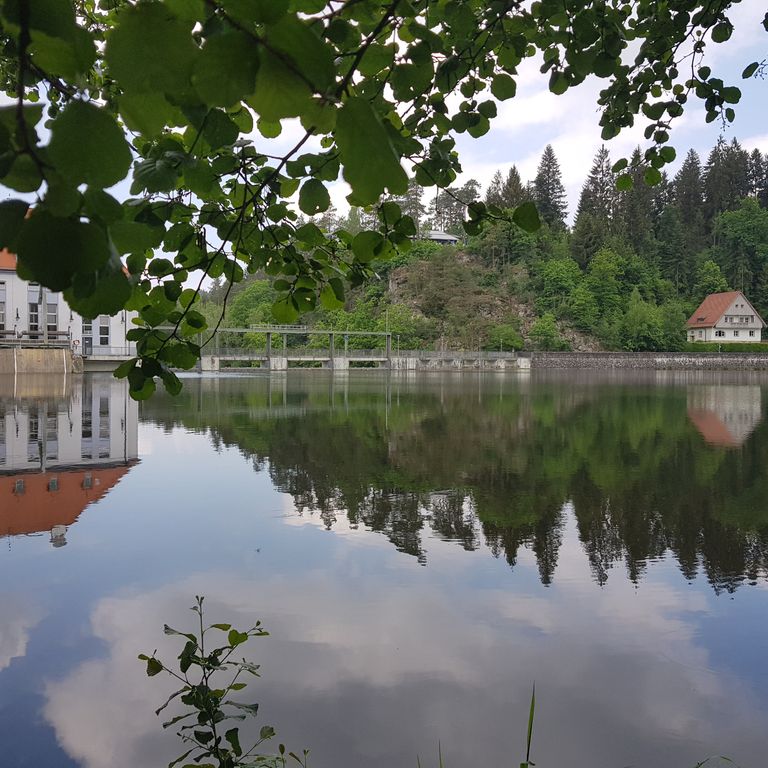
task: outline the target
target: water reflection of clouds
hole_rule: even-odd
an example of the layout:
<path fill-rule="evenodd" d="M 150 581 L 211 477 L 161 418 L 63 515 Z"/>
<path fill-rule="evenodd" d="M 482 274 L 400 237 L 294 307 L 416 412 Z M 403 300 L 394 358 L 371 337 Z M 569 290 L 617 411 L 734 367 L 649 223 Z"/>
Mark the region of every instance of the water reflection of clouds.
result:
<path fill-rule="evenodd" d="M 31 630 L 38 624 L 41 618 L 41 612 L 30 604 L 16 596 L 9 594 L 0 593 L 0 657 L 0 671 L 8 667 L 14 658 L 19 658 L 25 656 Z"/>
<path fill-rule="evenodd" d="M 61 680 L 47 684 L 45 713 L 65 750 L 88 768 L 159 765 L 179 752 L 174 735 L 162 732 L 153 711 L 171 689 L 167 680 L 145 678 L 135 653 L 158 647 L 160 654 L 173 659 L 179 646 L 160 632 L 163 624 L 190 626 L 192 615 L 185 609 L 194 593 L 207 593 L 211 621 L 227 620 L 244 627 L 255 615 L 264 619 L 273 636 L 253 643 L 247 654 L 264 666 L 264 678 L 254 684 L 250 697 L 261 702 L 263 716 L 292 747 L 312 747 L 315 766 L 406 765 L 431 754 L 440 740 L 452 764 L 495 764 L 522 745 L 527 699 L 534 678 L 539 691 L 538 724 L 537 762 L 556 766 L 686 764 L 722 750 L 747 763 L 761 755 L 765 716 L 747 686 L 726 672 L 711 673 L 709 654 L 700 643 L 696 621 L 709 609 L 706 595 L 651 577 L 639 592 L 626 580 L 614 580 L 597 592 L 568 577 L 585 567 L 576 537 L 569 535 L 559 564 L 564 576 L 551 588 L 526 591 L 444 589 L 435 583 L 393 577 L 387 585 L 367 575 L 346 580 L 319 569 L 292 575 L 274 575 L 257 583 L 222 573 L 199 576 L 139 595 L 101 599 L 92 613 L 93 632 L 106 643 L 107 657 L 84 662 Z M 472 732 L 461 732 L 468 711 L 472 711 Z"/>

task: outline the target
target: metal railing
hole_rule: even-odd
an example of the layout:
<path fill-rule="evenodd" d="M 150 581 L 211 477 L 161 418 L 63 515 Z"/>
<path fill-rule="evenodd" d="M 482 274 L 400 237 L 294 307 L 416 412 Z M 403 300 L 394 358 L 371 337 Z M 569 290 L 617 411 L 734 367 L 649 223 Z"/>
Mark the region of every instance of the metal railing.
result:
<path fill-rule="evenodd" d="M 428 350 L 397 350 L 392 347 L 389 357 L 432 359 L 471 360 L 517 359 L 518 353 L 512 351 L 458 351 L 448 350 L 444 351 Z M 266 349 L 246 348 L 226 348 L 210 349 L 203 351 L 206 356 L 241 359 L 266 359 L 268 355 Z M 280 357 L 310 359 L 330 359 L 331 355 L 329 348 L 314 349 L 310 348 L 299 348 L 277 349 L 273 347 L 271 351 L 271 357 Z M 345 353 L 343 348 L 335 347 L 333 354 L 333 358 L 342 358 L 387 359 L 387 352 L 385 348 L 375 349 L 364 349 L 348 348 Z"/>

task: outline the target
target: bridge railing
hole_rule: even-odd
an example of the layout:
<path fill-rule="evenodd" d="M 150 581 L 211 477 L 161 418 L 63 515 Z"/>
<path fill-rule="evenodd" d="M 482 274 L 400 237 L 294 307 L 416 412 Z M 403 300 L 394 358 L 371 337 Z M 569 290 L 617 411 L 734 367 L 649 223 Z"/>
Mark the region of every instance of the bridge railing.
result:
<path fill-rule="evenodd" d="M 519 355 L 513 351 L 485 351 L 447 350 L 443 351 L 431 350 L 397 350 L 392 348 L 390 357 L 398 358 L 473 360 L 514 359 Z M 207 348 L 204 354 L 216 357 L 226 357 L 240 359 L 267 359 L 266 348 L 225 348 L 213 349 Z M 330 350 L 326 348 L 290 348 L 286 350 L 273 348 L 270 354 L 274 357 L 284 357 L 304 359 L 330 359 Z M 336 347 L 333 354 L 334 358 L 380 359 L 388 357 L 385 349 L 348 349 L 345 355 L 343 348 Z"/>

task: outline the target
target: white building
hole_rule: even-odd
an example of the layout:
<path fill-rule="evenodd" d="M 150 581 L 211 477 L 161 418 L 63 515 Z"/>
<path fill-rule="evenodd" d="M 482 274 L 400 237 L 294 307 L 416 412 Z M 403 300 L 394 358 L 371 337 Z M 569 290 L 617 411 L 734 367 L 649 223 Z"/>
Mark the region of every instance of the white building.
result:
<path fill-rule="evenodd" d="M 135 345 L 126 341 L 126 332 L 132 327 L 131 320 L 135 313 L 123 311 L 114 316 L 103 315 L 93 320 L 86 320 L 71 310 L 61 295 L 35 284 L 24 281 L 16 274 L 16 256 L 4 249 L 0 251 L 0 345 L 4 343 L 37 345 L 46 342 L 53 345 L 69 346 L 86 357 L 92 356 L 129 357 L 135 355 Z"/>
<path fill-rule="evenodd" d="M 691 342 L 729 343 L 759 343 L 761 339 L 761 331 L 766 324 L 751 304 L 739 290 L 712 294 L 706 297 L 687 322 L 687 339 Z"/>

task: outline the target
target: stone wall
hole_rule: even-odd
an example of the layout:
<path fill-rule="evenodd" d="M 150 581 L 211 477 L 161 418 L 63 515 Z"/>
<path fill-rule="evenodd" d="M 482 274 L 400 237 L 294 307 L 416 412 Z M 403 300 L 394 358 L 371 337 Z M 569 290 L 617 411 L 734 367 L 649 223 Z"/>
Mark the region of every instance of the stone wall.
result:
<path fill-rule="evenodd" d="M 61 348 L 26 348 L 5 348 L 0 350 L 0 374 L 15 375 L 38 374 L 70 374 L 74 371 L 73 355 L 69 349 Z"/>
<path fill-rule="evenodd" d="M 743 352 L 722 354 L 653 353 L 611 352 L 587 353 L 565 352 L 532 352 L 530 358 L 530 368 L 617 369 L 693 370 L 768 370 L 768 354 Z"/>

